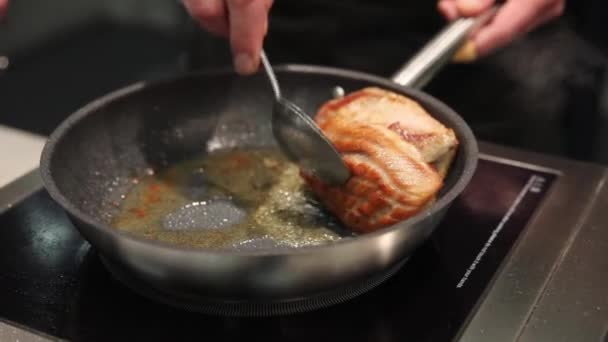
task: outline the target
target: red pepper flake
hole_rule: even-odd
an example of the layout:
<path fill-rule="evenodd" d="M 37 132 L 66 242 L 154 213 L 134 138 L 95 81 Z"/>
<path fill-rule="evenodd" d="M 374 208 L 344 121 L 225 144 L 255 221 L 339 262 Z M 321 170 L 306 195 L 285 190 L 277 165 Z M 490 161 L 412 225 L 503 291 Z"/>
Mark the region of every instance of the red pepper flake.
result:
<path fill-rule="evenodd" d="M 129 210 L 131 212 L 137 216 L 141 218 L 145 217 L 146 216 L 146 212 L 143 209 L 139 208 L 133 208 Z"/>
<path fill-rule="evenodd" d="M 238 168 L 239 167 L 246 167 L 250 165 L 251 164 L 251 160 L 249 156 L 247 154 L 243 153 L 238 153 L 233 156 L 231 161 L 232 167 Z"/>
<path fill-rule="evenodd" d="M 148 191 L 146 192 L 144 196 L 144 200 L 146 203 L 159 202 L 160 200 L 160 193 L 161 187 L 159 184 L 153 183 L 155 184 L 150 184 L 148 187 Z"/>
<path fill-rule="evenodd" d="M 150 193 L 145 196 L 145 201 L 148 203 L 158 202 L 160 201 L 160 197 L 159 194 L 154 193 Z"/>

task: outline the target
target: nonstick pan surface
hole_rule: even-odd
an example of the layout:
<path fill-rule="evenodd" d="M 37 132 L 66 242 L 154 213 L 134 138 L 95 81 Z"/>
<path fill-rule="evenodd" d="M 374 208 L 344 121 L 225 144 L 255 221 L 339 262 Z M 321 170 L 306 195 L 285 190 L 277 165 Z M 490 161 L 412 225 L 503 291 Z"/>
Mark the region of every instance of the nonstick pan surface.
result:
<path fill-rule="evenodd" d="M 387 79 L 357 72 L 314 66 L 289 65 L 275 68 L 284 94 L 308 113 L 314 114 L 322 103 L 331 99 L 334 86 L 341 86 L 348 93 L 371 85 L 392 90 L 415 99 L 440 121 L 454 130 L 461 145 L 437 201 L 431 208 L 408 220 L 370 234 L 354 235 L 342 232 L 343 238 L 326 244 L 296 248 L 265 242 L 255 248 L 209 249 L 185 247 L 144 238 L 118 230 L 110 226 L 122 197 L 133 185 L 130 180 L 151 170 L 159 170 L 204 153 L 210 147 L 276 147 L 270 125 L 273 95 L 263 74 L 242 78 L 229 71 L 203 72 L 150 84 L 140 83 L 112 93 L 89 104 L 66 119 L 51 135 L 43 151 L 40 168 L 45 186 L 52 198 L 62 206 L 76 227 L 95 249 L 113 274 L 139 293 L 167 303 L 203 312 L 236 315 L 264 315 L 290 313 L 318 308 L 351 298 L 370 289 L 391 275 L 433 231 L 452 202 L 468 184 L 477 165 L 477 142 L 464 120 L 443 103 L 423 92 L 401 86 Z"/>

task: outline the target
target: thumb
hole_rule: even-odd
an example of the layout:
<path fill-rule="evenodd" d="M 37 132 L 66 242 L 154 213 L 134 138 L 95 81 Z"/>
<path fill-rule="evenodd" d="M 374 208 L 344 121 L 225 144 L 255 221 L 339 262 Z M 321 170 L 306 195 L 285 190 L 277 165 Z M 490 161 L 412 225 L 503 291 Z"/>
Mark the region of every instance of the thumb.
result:
<path fill-rule="evenodd" d="M 461 15 L 466 17 L 471 16 L 475 16 L 480 14 L 491 7 L 495 1 L 493 0 L 456 0 L 456 5 Z"/>

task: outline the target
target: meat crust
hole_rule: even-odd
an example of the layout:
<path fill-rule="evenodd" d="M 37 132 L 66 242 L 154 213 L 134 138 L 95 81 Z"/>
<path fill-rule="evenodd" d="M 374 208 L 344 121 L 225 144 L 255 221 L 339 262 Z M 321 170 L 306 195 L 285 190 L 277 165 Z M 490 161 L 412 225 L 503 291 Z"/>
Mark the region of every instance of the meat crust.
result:
<path fill-rule="evenodd" d="M 443 184 L 443 180 L 454 157 L 458 142 L 453 131 L 435 119 L 416 102 L 406 97 L 380 88 L 370 87 L 349 94 L 342 98 L 328 101 L 319 110 L 315 118 L 316 122 L 341 154 L 352 175 L 345 185 L 331 186 L 322 183 L 319 179 L 302 173 L 303 177 L 319 200 L 350 229 L 361 233 L 370 232 L 396 223 L 411 217 L 432 203 Z"/>

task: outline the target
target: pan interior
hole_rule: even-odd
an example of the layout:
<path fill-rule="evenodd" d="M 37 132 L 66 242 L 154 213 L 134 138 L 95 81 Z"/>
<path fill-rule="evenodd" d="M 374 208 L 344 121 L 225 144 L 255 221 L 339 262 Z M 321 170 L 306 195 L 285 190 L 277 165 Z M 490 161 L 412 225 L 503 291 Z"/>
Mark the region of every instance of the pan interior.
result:
<path fill-rule="evenodd" d="M 153 239 L 178 245 L 199 248 L 243 249 L 280 247 L 295 248 L 308 245 L 316 245 L 337 240 L 346 235 L 347 230 L 341 228 L 337 220 L 327 213 L 308 191 L 299 175 L 299 168 L 288 160 L 275 148 L 231 148 L 206 153 L 202 157 L 177 163 L 155 173 L 133 179 L 134 185 L 119 205 L 120 210 L 113 218 L 112 225 L 118 229 Z"/>
<path fill-rule="evenodd" d="M 173 196 L 183 196 L 166 215 L 157 215 L 157 227 L 163 228 L 170 241 L 177 242 L 188 240 L 188 234 L 200 234 L 197 243 L 203 247 L 210 247 L 214 244 L 204 239 L 245 221 L 250 210 L 241 198 L 219 193 L 193 195 L 197 191 L 209 191 L 196 182 L 210 181 L 195 173 L 205 161 L 214 160 L 227 151 L 234 150 L 253 155 L 251 151 L 276 155 L 278 150 L 271 131 L 272 93 L 263 75 L 239 77 L 230 72 L 189 76 L 128 92 L 126 96 L 110 96 L 87 107 L 67 121 L 57 132 L 57 138 L 48 166 L 48 171 L 57 189 L 76 211 L 76 215 L 86 215 L 100 225 L 112 226 L 117 223 L 123 228 L 129 225 L 124 212 L 138 214 L 136 210 L 129 211 L 137 196 L 154 182 L 164 184 L 171 183 L 171 176 L 178 180 Z M 332 89 L 338 85 L 348 92 L 371 86 L 390 88 L 390 83 L 379 84 L 368 79 L 322 73 L 279 71 L 277 75 L 286 96 L 291 99 L 307 113 L 314 114 L 323 103 L 332 98 Z M 465 168 L 465 153 L 473 141 L 462 133 L 468 130 L 439 104 L 425 100 L 421 102 L 436 118 L 455 130 L 461 143 L 455 162 L 439 195 L 441 197 L 455 185 Z M 229 239 L 216 238 L 220 245 L 244 249 L 272 248 L 289 242 L 285 234 L 235 234 Z M 337 225 L 333 225 L 331 217 L 321 214 L 311 201 L 305 199 L 304 204 L 312 206 L 310 218 L 324 217 L 315 223 L 316 233 L 307 235 L 301 232 L 291 237 L 313 236 L 310 243 L 329 242 L 351 236 Z M 213 216 L 206 224 L 208 229 L 203 229 L 190 221 L 205 218 L 205 214 Z M 290 170 L 281 157 L 276 157 L 283 170 Z M 236 180 L 244 176 L 237 174 L 225 177 Z"/>

